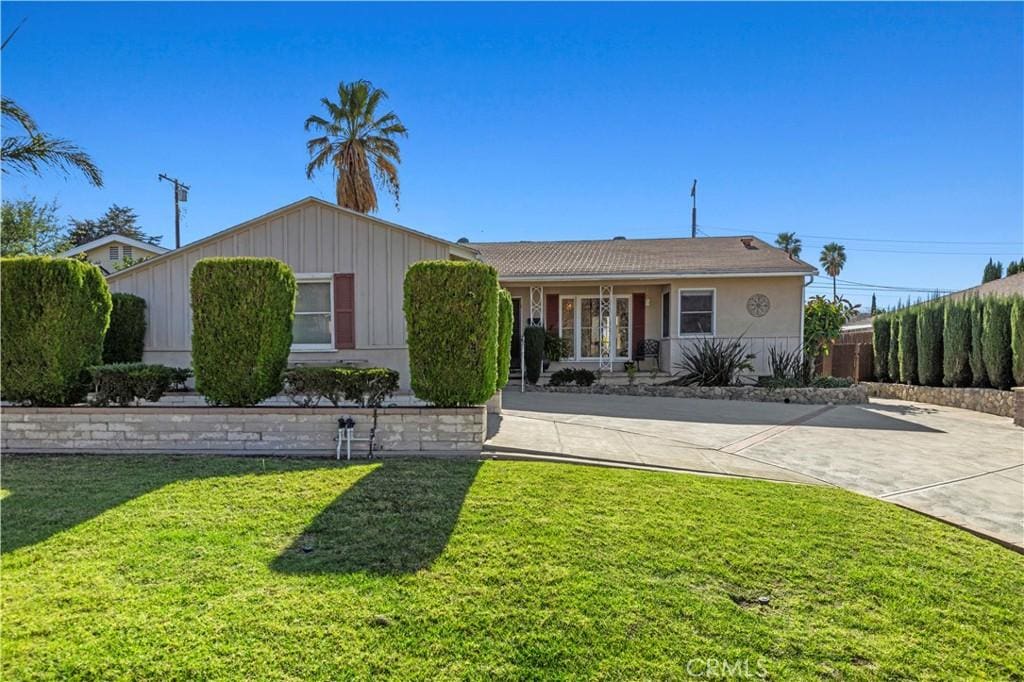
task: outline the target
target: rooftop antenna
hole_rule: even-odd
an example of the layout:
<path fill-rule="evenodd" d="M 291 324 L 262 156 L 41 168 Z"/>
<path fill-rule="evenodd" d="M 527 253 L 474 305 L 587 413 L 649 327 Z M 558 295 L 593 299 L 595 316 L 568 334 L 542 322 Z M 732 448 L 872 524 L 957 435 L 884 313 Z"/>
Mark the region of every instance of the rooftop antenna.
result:
<path fill-rule="evenodd" d="M 188 199 L 188 192 L 190 187 L 184 184 L 177 179 L 170 177 L 162 173 L 158 175 L 158 181 L 167 181 L 173 183 L 174 189 L 175 225 L 175 249 L 180 248 L 180 209 L 179 202 L 186 202 Z"/>
<path fill-rule="evenodd" d="M 697 234 L 697 212 L 696 203 L 697 179 L 694 179 L 691 189 L 690 195 L 692 199 L 691 224 L 691 238 L 696 238 Z"/>

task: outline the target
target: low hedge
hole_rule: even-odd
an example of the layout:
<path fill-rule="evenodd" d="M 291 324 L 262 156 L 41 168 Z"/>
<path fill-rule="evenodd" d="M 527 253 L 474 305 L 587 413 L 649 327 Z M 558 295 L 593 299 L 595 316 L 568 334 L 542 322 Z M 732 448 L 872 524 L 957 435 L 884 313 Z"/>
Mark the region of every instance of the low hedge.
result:
<path fill-rule="evenodd" d="M 885 315 L 876 317 L 873 321 L 873 346 L 875 378 L 879 381 L 888 381 L 890 377 L 888 360 L 891 335 L 891 319 Z"/>
<path fill-rule="evenodd" d="M 539 380 L 543 366 L 544 352 L 547 334 L 543 327 L 531 326 L 524 329 L 524 355 L 526 379 L 531 385 L 535 385 Z"/>
<path fill-rule="evenodd" d="M 89 390 L 88 367 L 102 363 L 103 339 L 110 321 L 111 295 L 102 274 L 96 266 L 74 259 L 56 259 L 48 257 L 19 257 L 0 259 L 0 348 L 0 395 L 5 400 L 36 405 L 67 405 L 83 401 Z"/>
<path fill-rule="evenodd" d="M 566 386 L 572 384 L 583 387 L 590 386 L 596 381 L 596 374 L 591 370 L 580 368 L 563 368 L 551 374 L 548 381 L 548 385 L 553 386 Z"/>
<path fill-rule="evenodd" d="M 983 335 L 985 300 L 978 298 L 973 298 L 970 302 L 970 316 L 971 342 L 969 359 L 972 375 L 972 386 L 977 387 L 987 387 L 989 383 L 983 355 Z"/>
<path fill-rule="evenodd" d="M 944 306 L 934 302 L 918 309 L 916 326 L 917 366 L 917 377 L 921 385 L 928 386 L 941 386 L 943 382 L 943 330 Z"/>
<path fill-rule="evenodd" d="M 1016 386 L 1024 386 L 1024 296 L 1014 297 L 1011 310 L 1011 341 L 1013 376 Z"/>
<path fill-rule="evenodd" d="M 154 402 L 158 401 L 173 383 L 176 369 L 157 364 L 129 363 L 115 363 L 91 367 L 89 371 L 92 379 L 94 393 L 92 404 L 105 407 L 111 403 L 122 406 L 138 404 L 143 400 Z"/>
<path fill-rule="evenodd" d="M 509 380 L 511 360 L 511 346 L 514 322 L 512 297 L 508 290 L 500 289 L 498 295 L 497 369 L 496 390 L 500 390 L 506 386 Z"/>
<path fill-rule="evenodd" d="M 146 326 L 146 303 L 144 299 L 136 295 L 125 293 L 113 293 L 111 297 L 112 303 L 109 326 L 105 336 L 102 355 L 104 364 L 141 362 L 143 355 Z"/>
<path fill-rule="evenodd" d="M 903 312 L 900 317 L 899 342 L 899 358 L 900 382 L 907 384 L 918 384 L 917 365 L 917 313 L 910 310 Z"/>
<path fill-rule="evenodd" d="M 285 264 L 272 258 L 207 258 L 197 262 L 191 275 L 191 295 L 193 319 L 192 354 L 197 390 L 213 405 L 250 406 L 279 393 L 282 387 L 282 374 L 286 366 L 292 340 L 292 325 L 297 285 L 292 270 Z"/>
<path fill-rule="evenodd" d="M 399 373 L 393 369 L 372 367 L 366 368 L 357 368 L 346 366 L 307 366 L 290 368 L 284 372 L 284 392 L 295 404 L 305 407 L 319 404 L 321 400 L 326 400 L 336 407 L 345 402 L 355 403 L 361 407 L 379 407 L 399 389 Z"/>
<path fill-rule="evenodd" d="M 973 381 L 970 363 L 971 337 L 971 318 L 969 302 L 959 301 L 946 303 L 944 310 L 943 333 L 943 385 L 954 387 L 969 387 Z"/>
<path fill-rule="evenodd" d="M 498 282 L 496 269 L 476 261 L 424 261 L 412 265 L 406 273 L 404 285 L 404 310 L 406 319 L 411 386 L 417 396 L 435 405 L 449 407 L 483 404 L 494 394 L 498 377 Z"/>
<path fill-rule="evenodd" d="M 982 338 L 982 353 L 989 383 L 994 388 L 1006 389 L 1013 386 L 1013 365 L 1011 345 L 1010 301 L 1001 298 L 991 297 L 985 301 Z"/>

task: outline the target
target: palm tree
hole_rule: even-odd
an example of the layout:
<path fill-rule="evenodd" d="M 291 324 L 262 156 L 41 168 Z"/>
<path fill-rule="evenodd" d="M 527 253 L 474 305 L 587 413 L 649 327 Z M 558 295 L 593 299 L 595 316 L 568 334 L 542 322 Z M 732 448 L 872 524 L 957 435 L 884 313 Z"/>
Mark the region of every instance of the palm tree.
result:
<path fill-rule="evenodd" d="M 28 113 L 10 98 L 2 97 L 2 117 L 4 121 L 16 123 L 24 130 L 25 135 L 3 137 L 0 155 L 2 162 L 2 172 L 6 174 L 11 168 L 17 172 L 41 175 L 44 167 L 56 167 L 66 175 L 75 170 L 82 172 L 90 183 L 100 188 L 103 183 L 102 174 L 88 154 L 68 140 L 54 137 L 40 131 L 36 123 Z"/>
<path fill-rule="evenodd" d="M 329 165 L 333 168 L 336 184 L 336 200 L 339 205 L 364 213 L 376 211 L 378 207 L 376 187 L 382 188 L 393 196 L 397 208 L 399 195 L 399 181 L 397 167 L 400 162 L 400 151 L 395 138 L 407 136 L 407 129 L 392 110 L 379 116 L 376 109 L 388 98 L 386 93 L 364 79 L 351 83 L 339 82 L 337 104 L 326 98 L 320 99 L 329 116 L 310 115 L 305 122 L 305 131 L 315 130 L 322 135 L 307 141 L 307 149 L 311 158 L 306 169 L 307 178 L 312 178 L 315 172 Z"/>
<path fill-rule="evenodd" d="M 795 259 L 799 258 L 802 248 L 802 243 L 800 239 L 796 237 L 796 232 L 780 232 L 777 237 L 775 242 L 778 247 L 783 249 L 791 258 Z"/>
<path fill-rule="evenodd" d="M 836 279 L 845 265 L 846 261 L 845 247 L 835 242 L 832 242 L 825 245 L 822 250 L 820 257 L 820 263 L 828 275 L 833 278 L 833 295 L 835 300 L 837 300 Z"/>

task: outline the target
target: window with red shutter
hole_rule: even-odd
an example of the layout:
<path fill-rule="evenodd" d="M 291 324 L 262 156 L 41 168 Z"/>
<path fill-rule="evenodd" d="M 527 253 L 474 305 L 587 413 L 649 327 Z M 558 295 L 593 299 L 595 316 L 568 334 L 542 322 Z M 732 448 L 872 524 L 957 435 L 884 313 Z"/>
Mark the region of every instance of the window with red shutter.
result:
<path fill-rule="evenodd" d="M 335 349 L 355 349 L 354 291 L 354 274 L 348 273 L 336 273 L 333 277 L 334 295 L 333 312 L 335 336 Z"/>

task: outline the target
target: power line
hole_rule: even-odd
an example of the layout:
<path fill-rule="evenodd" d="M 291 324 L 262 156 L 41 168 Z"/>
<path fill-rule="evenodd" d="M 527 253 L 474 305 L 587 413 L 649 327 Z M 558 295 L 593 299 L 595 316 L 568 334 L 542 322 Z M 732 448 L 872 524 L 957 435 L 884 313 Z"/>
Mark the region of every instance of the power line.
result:
<path fill-rule="evenodd" d="M 830 236 L 804 234 L 796 233 L 799 238 L 817 239 L 829 241 L 839 240 L 848 241 L 880 242 L 889 243 L 924 244 L 968 245 L 1020 245 L 1024 242 L 1018 240 L 1004 241 L 955 241 L 933 240 L 901 240 L 895 239 L 861 238 Z M 704 226 L 708 229 L 715 231 L 735 234 L 738 230 L 725 228 Z M 763 235 L 776 236 L 778 232 L 760 231 L 748 231 L 743 232 Z"/>

